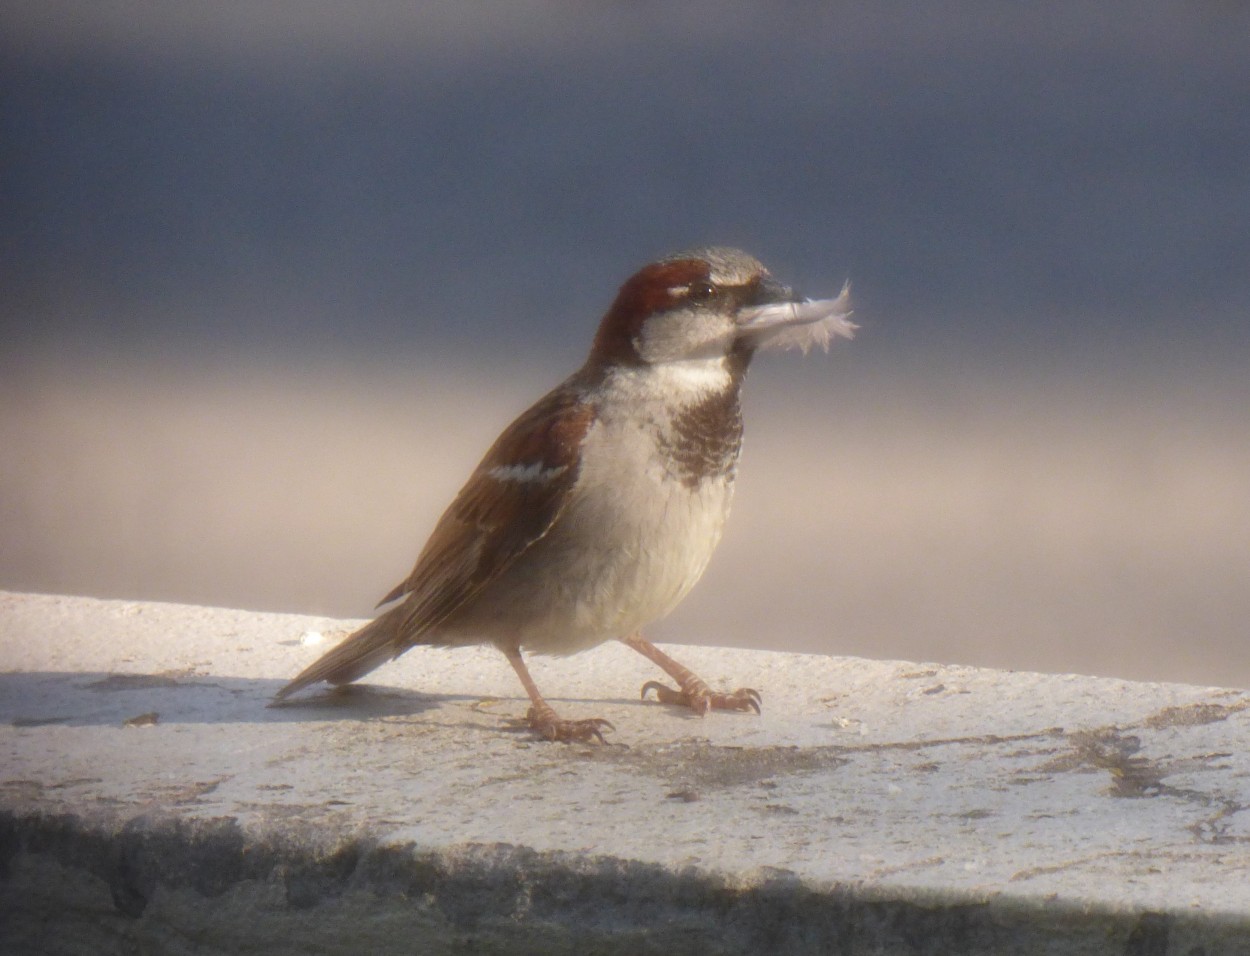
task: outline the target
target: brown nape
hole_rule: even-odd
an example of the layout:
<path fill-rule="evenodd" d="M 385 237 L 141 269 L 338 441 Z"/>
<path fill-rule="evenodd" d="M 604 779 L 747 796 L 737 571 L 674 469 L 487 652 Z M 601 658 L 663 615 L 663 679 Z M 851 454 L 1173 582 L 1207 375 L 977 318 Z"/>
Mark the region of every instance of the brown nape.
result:
<path fill-rule="evenodd" d="M 708 263 L 695 259 L 654 263 L 645 267 L 625 282 L 600 324 L 593 343 L 588 365 L 635 365 L 641 363 L 632 341 L 638 336 L 645 321 L 651 316 L 672 307 L 679 299 L 671 290 L 709 279 Z"/>

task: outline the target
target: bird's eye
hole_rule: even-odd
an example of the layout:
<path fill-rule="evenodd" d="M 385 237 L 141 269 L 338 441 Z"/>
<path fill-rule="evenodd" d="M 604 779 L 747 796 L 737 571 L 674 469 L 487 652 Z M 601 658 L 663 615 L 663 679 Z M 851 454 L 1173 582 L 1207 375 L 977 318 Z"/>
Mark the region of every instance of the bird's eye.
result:
<path fill-rule="evenodd" d="M 704 281 L 697 281 L 689 284 L 686 295 L 688 299 L 698 302 L 708 300 L 713 296 L 715 289 L 711 283 Z"/>

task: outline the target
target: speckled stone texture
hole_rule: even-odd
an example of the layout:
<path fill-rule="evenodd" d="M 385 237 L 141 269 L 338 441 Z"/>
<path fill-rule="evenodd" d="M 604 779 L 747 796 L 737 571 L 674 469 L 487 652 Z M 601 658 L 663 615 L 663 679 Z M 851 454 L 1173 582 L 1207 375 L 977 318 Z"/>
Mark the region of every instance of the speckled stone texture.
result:
<path fill-rule="evenodd" d="M 568 659 L 535 659 L 533 676 L 565 717 L 605 717 L 617 726 L 607 746 L 537 742 L 521 724 L 528 704 L 504 658 L 493 649 L 414 650 L 347 692 L 312 693 L 269 708 L 274 691 L 353 623 L 220 609 L 0 593 L 0 952 L 9 953 L 1071 953 L 1184 954 L 1250 953 L 1250 694 L 1243 691 L 715 648 L 669 648 L 716 688 L 757 687 L 765 713 L 694 715 L 637 697 L 644 681 L 663 676 L 638 655 L 615 643 Z"/>

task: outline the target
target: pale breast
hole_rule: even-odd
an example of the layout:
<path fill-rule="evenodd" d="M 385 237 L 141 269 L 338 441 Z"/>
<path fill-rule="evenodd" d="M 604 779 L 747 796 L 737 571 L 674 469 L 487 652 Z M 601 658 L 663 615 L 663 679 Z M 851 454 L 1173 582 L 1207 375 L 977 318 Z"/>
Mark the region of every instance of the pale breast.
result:
<path fill-rule="evenodd" d="M 734 442 L 732 454 L 674 456 L 668 445 L 677 440 L 668 429 L 657 430 L 653 423 L 609 418 L 596 422 L 587 435 L 581 469 L 570 503 L 552 528 L 491 585 L 455 624 L 462 640 L 520 640 L 522 646 L 537 653 L 571 653 L 635 631 L 669 613 L 700 579 L 720 539 L 731 501 L 738 443 Z M 696 477 L 698 463 L 714 459 L 717 466 Z"/>

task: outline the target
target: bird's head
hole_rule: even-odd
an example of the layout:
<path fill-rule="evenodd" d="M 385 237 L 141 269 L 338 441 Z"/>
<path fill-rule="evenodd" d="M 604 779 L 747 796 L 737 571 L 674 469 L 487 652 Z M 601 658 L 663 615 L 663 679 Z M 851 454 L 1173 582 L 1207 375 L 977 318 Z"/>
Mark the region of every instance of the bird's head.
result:
<path fill-rule="evenodd" d="M 646 265 L 625 282 L 601 323 L 591 353 L 592 365 L 652 366 L 673 363 L 721 361 L 732 356 L 744 363 L 759 348 L 826 346 L 832 336 L 851 337 L 855 326 L 849 322 L 849 289 L 845 287 L 836 299 L 808 301 L 777 281 L 757 259 L 739 250 L 722 247 L 706 247 L 683 251 Z"/>

